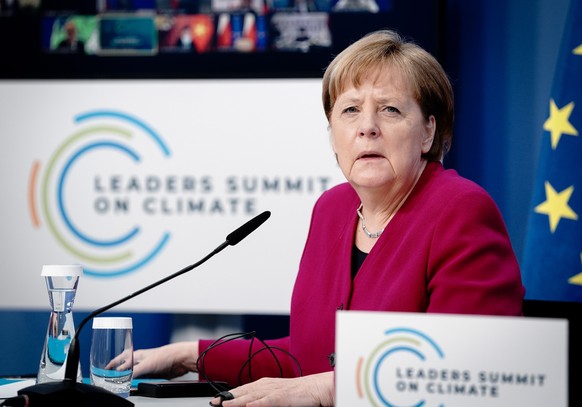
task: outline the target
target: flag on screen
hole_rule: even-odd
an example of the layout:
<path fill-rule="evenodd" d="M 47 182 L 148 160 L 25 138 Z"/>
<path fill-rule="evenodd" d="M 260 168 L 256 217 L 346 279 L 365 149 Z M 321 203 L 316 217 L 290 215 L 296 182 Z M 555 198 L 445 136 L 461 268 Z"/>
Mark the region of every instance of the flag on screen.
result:
<path fill-rule="evenodd" d="M 527 299 L 559 301 L 582 301 L 582 137 L 579 133 L 582 129 L 582 1 L 573 1 L 568 15 L 556 68 L 552 91 L 548 104 L 548 115 L 543 125 L 540 153 L 529 217 L 522 271 Z"/>

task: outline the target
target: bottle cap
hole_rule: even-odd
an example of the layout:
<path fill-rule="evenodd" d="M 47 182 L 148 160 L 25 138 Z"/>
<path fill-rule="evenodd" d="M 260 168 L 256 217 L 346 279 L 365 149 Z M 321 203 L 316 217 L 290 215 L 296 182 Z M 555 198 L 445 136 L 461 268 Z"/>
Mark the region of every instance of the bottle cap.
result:
<path fill-rule="evenodd" d="M 92 324 L 93 329 L 132 329 L 132 317 L 97 317 L 93 319 L 93 326 Z"/>
<path fill-rule="evenodd" d="M 41 276 L 64 276 L 62 277 L 71 276 L 82 276 L 82 267 L 79 265 L 43 265 L 41 273 Z"/>

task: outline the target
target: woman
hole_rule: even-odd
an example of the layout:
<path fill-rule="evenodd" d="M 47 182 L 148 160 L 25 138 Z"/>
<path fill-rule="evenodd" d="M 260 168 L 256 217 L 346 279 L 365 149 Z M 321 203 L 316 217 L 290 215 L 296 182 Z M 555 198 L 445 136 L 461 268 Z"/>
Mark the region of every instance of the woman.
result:
<path fill-rule="evenodd" d="M 488 194 L 476 184 L 443 167 L 441 161 L 451 145 L 453 122 L 453 91 L 444 70 L 431 55 L 416 45 L 404 41 L 393 31 L 378 31 L 370 34 L 348 47 L 331 62 L 323 77 L 323 106 L 328 120 L 332 147 L 347 182 L 324 193 L 316 203 L 292 298 L 289 337 L 266 342 L 278 354 L 283 376 L 294 379 L 272 378 L 253 381 L 260 377 L 281 375 L 269 352 L 259 352 L 252 361 L 252 382 L 231 390 L 234 400 L 224 401 L 223 406 L 304 405 L 332 405 L 334 401 L 333 359 L 335 335 L 335 315 L 338 310 L 366 310 L 504 315 L 520 315 L 524 291 L 518 266 L 500 212 Z M 249 351 L 249 341 L 231 341 L 205 353 L 212 341 L 202 340 L 194 343 L 184 342 L 135 353 L 135 374 L 178 375 L 195 370 L 198 356 L 204 354 L 204 373 L 213 380 L 224 380 L 232 384 L 246 378 L 248 356 L 263 347 L 257 340 Z"/>

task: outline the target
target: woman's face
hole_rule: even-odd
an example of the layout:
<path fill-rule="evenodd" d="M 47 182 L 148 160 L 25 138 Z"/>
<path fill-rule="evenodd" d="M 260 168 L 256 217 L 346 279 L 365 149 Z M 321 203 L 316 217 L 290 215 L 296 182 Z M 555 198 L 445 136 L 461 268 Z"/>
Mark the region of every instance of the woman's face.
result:
<path fill-rule="evenodd" d="M 333 149 L 337 156 L 339 165 L 345 177 L 354 187 L 371 188 L 390 188 L 409 185 L 415 181 L 423 168 L 421 154 L 429 151 L 433 140 L 436 124 L 433 116 L 425 120 L 418 104 L 415 100 L 404 77 L 397 68 L 386 67 L 373 73 L 357 87 L 350 85 L 338 96 L 330 116 L 331 139 Z"/>

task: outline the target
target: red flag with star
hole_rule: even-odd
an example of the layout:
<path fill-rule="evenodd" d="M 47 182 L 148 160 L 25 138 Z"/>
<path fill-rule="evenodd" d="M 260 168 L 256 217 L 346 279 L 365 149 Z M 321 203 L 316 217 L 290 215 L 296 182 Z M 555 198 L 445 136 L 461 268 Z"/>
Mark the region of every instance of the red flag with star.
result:
<path fill-rule="evenodd" d="M 192 16 L 191 21 L 192 39 L 197 52 L 201 53 L 208 51 L 213 35 L 214 28 L 214 24 L 211 16 L 202 14 Z"/>
<path fill-rule="evenodd" d="M 582 137 L 578 134 L 582 127 L 582 1 L 573 1 L 564 33 L 551 96 L 548 105 L 548 116 L 543 125 L 542 140 L 526 240 L 522 271 L 527 299 L 555 301 L 582 301 Z"/>

